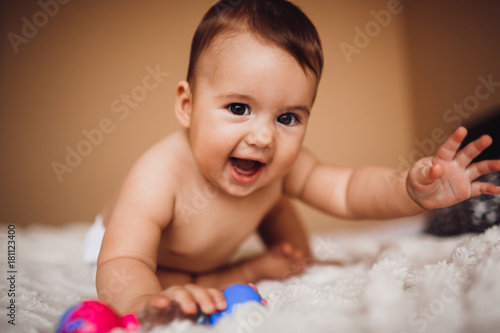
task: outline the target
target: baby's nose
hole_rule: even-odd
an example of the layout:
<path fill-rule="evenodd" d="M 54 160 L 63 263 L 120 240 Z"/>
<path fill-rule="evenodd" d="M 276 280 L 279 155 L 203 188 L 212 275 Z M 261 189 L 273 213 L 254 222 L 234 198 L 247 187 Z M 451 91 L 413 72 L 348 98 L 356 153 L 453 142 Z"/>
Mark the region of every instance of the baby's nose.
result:
<path fill-rule="evenodd" d="M 272 146 L 274 142 L 274 134 L 272 130 L 267 127 L 258 127 L 251 131 L 247 137 L 247 143 L 250 145 L 254 145 L 260 148 L 267 148 L 272 147 Z"/>

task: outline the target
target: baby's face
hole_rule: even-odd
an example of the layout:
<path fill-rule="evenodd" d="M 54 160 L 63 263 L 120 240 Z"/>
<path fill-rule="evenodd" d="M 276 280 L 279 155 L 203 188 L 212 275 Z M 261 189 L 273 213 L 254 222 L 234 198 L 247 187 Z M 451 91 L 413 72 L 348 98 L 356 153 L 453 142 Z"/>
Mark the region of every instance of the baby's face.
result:
<path fill-rule="evenodd" d="M 223 191 L 234 196 L 245 196 L 285 175 L 290 169 L 298 156 L 304 137 L 314 97 L 317 81 L 313 73 L 309 71 L 305 72 L 295 58 L 281 48 L 259 40 L 248 33 L 240 33 L 220 40 L 208 50 L 202 61 L 205 69 L 201 70 L 196 78 L 196 84 L 193 99 L 190 128 L 190 137 L 193 154 L 200 170 L 209 181 Z"/>

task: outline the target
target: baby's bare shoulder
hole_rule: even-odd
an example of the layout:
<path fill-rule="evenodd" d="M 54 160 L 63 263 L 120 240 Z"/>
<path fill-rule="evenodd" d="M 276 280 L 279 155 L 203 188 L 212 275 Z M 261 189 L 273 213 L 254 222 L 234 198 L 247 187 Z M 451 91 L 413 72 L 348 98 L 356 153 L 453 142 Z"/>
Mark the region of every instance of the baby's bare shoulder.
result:
<path fill-rule="evenodd" d="M 155 177 L 157 181 L 171 179 L 178 179 L 181 175 L 181 171 L 186 171 L 192 157 L 186 135 L 182 131 L 178 131 L 171 134 L 159 141 L 147 150 L 137 161 L 132 168 L 131 174 L 138 174 L 139 177 Z"/>
<path fill-rule="evenodd" d="M 116 204 L 115 209 L 125 208 L 128 212 L 133 209 L 135 214 L 154 215 L 155 219 L 165 221 L 173 217 L 174 202 L 177 195 L 186 176 L 190 169 L 189 162 L 190 154 L 189 145 L 185 136 L 182 132 L 175 132 L 159 141 L 146 151 L 134 164 L 125 179 L 119 193 Z"/>

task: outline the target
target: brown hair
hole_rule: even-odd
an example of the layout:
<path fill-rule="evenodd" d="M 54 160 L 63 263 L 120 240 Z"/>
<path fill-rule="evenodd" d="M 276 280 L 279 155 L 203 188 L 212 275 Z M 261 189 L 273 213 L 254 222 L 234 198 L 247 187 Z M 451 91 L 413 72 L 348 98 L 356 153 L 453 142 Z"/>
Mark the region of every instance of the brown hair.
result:
<path fill-rule="evenodd" d="M 315 27 L 306 15 L 296 6 L 285 0 L 222 0 L 210 8 L 201 21 L 193 37 L 187 79 L 193 89 L 196 73 L 199 69 L 200 59 L 218 36 L 243 29 L 247 29 L 258 36 L 282 48 L 294 56 L 304 70 L 308 68 L 313 71 L 318 81 L 321 76 L 323 65 L 323 54 L 320 40 Z"/>

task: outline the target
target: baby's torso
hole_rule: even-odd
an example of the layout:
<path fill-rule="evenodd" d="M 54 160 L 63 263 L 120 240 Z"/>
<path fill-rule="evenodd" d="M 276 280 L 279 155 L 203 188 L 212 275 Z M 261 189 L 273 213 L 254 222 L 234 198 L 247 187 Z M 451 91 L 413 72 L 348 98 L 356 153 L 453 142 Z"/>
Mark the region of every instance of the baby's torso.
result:
<path fill-rule="evenodd" d="M 264 217 L 278 201 L 282 193 L 282 181 L 278 180 L 246 196 L 236 197 L 223 192 L 207 181 L 200 172 L 189 151 L 189 144 L 185 136 L 174 134 L 170 147 L 175 149 L 164 149 L 169 152 L 175 150 L 175 165 L 163 171 L 175 175 L 176 180 L 173 218 L 165 223 L 166 226 L 162 232 L 158 253 L 158 266 L 169 269 L 193 272 L 202 272 L 218 268 L 229 260 L 244 240 L 255 231 Z"/>
<path fill-rule="evenodd" d="M 276 183 L 250 196 L 243 198 L 233 198 L 218 192 L 206 182 L 203 184 L 192 184 L 186 188 L 182 196 L 178 197 L 175 204 L 175 215 L 168 227 L 163 231 L 158 254 L 158 265 L 165 268 L 176 269 L 192 272 L 203 272 L 219 267 L 227 262 L 234 254 L 242 242 L 255 231 L 262 220 L 277 201 L 281 194 L 281 185 Z"/>

